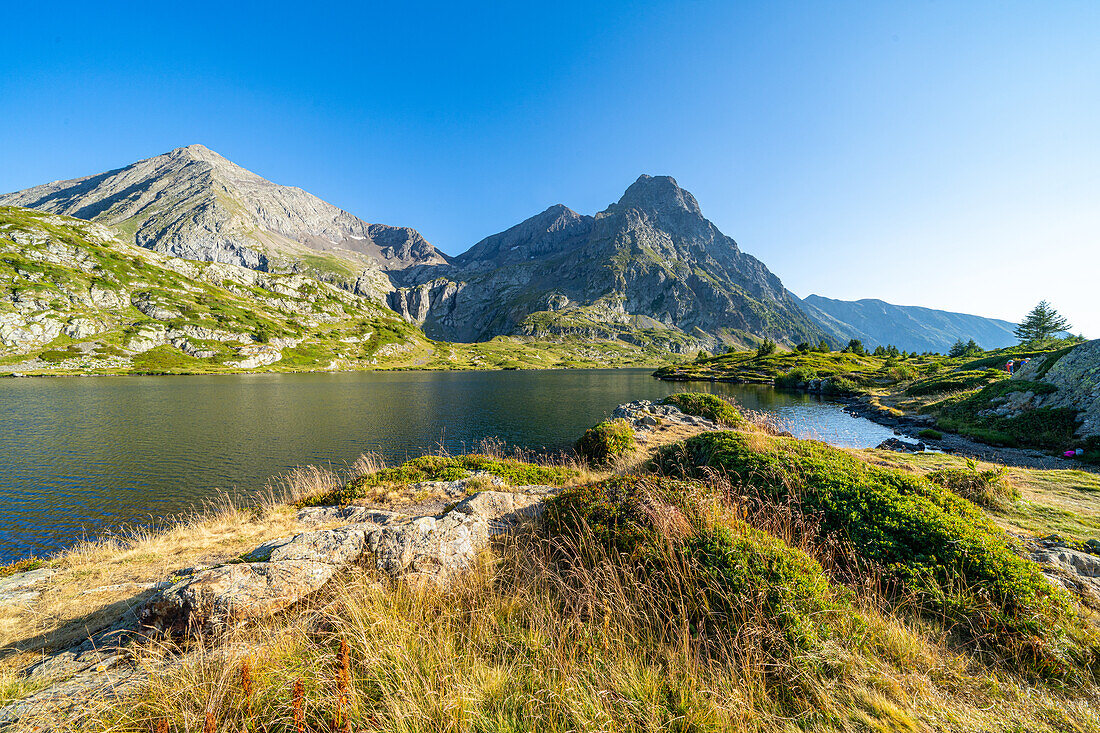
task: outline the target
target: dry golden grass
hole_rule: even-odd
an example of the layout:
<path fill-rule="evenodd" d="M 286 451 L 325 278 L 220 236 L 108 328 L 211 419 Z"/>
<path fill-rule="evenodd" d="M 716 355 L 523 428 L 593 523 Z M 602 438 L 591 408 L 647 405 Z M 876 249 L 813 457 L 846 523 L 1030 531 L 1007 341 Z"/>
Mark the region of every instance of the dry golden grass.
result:
<path fill-rule="evenodd" d="M 678 608 L 696 598 L 700 580 L 675 562 L 660 577 L 643 577 L 630 559 L 609 555 L 583 536 L 566 544 L 526 535 L 507 540 L 459 585 L 447 590 L 402 585 L 364 571 L 351 572 L 294 612 L 214 641 L 187 654 L 179 666 L 164 666 L 173 650 L 151 644 L 144 657 L 151 679 L 133 700 L 104 707 L 74 731 L 148 731 L 167 720 L 171 730 L 200 730 L 211 717 L 216 730 L 294 729 L 296 688 L 301 690 L 301 718 L 308 730 L 339 730 L 345 718 L 362 731 L 864 731 L 1100 730 L 1096 694 L 1030 686 L 951 650 L 936 627 L 900 611 L 884 609 L 873 592 L 857 592 L 851 613 L 839 617 L 836 637 L 820 649 L 779 657 L 766 646 L 773 621 L 746 608 L 744 617 L 730 620 L 727 632 L 702 635 L 679 620 Z M 341 646 L 350 649 L 349 685 L 341 682 Z"/>
<path fill-rule="evenodd" d="M 57 571 L 47 580 L 39 598 L 30 603 L 0 605 L 0 665 L 10 670 L 32 663 L 43 652 L 66 648 L 101 630 L 144 602 L 154 592 L 149 588 L 181 568 L 224 563 L 240 556 L 268 540 L 295 534 L 303 529 L 286 501 L 333 486 L 342 479 L 330 470 L 303 466 L 273 481 L 258 497 L 253 507 L 240 507 L 224 495 L 198 512 L 158 529 L 138 528 L 83 542 L 45 561 L 44 566 Z"/>

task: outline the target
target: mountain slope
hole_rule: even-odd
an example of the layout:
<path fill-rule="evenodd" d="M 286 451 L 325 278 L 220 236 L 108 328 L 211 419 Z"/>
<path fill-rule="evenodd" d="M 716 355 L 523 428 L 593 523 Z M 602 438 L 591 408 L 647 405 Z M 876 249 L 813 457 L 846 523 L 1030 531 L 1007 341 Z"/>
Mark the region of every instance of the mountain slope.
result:
<path fill-rule="evenodd" d="M 46 184 L 0 196 L 0 205 L 19 206 L 86 219 L 114 226 L 145 248 L 189 259 L 235 264 L 254 269 L 276 271 L 302 267 L 348 274 L 374 264 L 389 271 L 417 264 L 443 263 L 447 260 L 413 229 L 368 223 L 300 189 L 272 183 L 200 145 L 190 145 L 101 174 Z"/>
<path fill-rule="evenodd" d="M 715 347 L 721 343 L 752 343 L 764 337 L 790 343 L 825 337 L 799 306 L 797 300 L 759 260 L 744 253 L 703 216 L 696 199 L 669 177 L 642 176 L 628 188 L 620 200 L 595 216 L 584 216 L 559 205 L 478 243 L 450 264 L 411 268 L 393 276 L 402 287 L 389 295 L 390 306 L 408 319 L 424 325 L 426 333 L 437 338 L 476 342 L 500 334 L 522 334 L 541 337 L 609 338 L 656 345 L 676 351 Z"/>
<path fill-rule="evenodd" d="M 900 306 L 873 299 L 850 301 L 835 300 L 811 294 L 801 302 L 804 309 L 835 341 L 845 342 L 856 337 L 868 347 L 892 344 L 903 350 L 920 352 L 929 351 L 946 353 L 955 341 L 974 339 L 982 348 L 995 349 L 1015 344 L 1017 340 L 1013 334 L 1015 324 L 997 319 L 914 306 Z"/>
<path fill-rule="evenodd" d="M 109 228 L 82 220 L 13 207 L 0 208 L 0 372 L 71 371 L 237 371 L 262 367 L 297 369 L 343 368 L 354 362 L 380 363 L 397 362 L 427 343 L 420 332 L 379 303 L 299 274 L 269 274 L 229 264 L 188 261 L 151 251 L 118 240 Z"/>
<path fill-rule="evenodd" d="M 616 366 L 657 362 L 664 354 L 623 343 L 549 343 L 523 338 L 498 338 L 484 343 L 456 344 L 429 341 L 418 328 L 373 299 L 299 273 L 266 273 L 234 265 L 184 260 L 122 242 L 106 225 L 15 207 L 0 207 L 0 374 L 86 374 L 338 370 L 421 367 L 438 369 L 582 367 Z"/>

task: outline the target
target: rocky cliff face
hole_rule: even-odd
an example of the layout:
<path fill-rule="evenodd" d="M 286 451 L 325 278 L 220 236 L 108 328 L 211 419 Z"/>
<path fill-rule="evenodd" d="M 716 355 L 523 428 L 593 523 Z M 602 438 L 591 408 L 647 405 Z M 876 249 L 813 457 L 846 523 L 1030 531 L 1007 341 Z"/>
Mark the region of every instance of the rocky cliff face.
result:
<path fill-rule="evenodd" d="M 1100 436 L 1100 340 L 1091 340 L 1068 350 L 1058 351 L 1040 359 L 1033 359 L 1012 377 L 1018 380 L 1035 381 L 1056 386 L 1056 391 L 1043 395 L 1026 393 L 1027 399 L 1010 408 L 1017 414 L 1027 409 L 1040 408 L 1069 408 L 1077 411 L 1078 426 L 1077 437 L 1084 438 Z"/>
<path fill-rule="evenodd" d="M 997 349 L 1015 344 L 1014 324 L 1002 320 L 913 306 L 900 306 L 873 299 L 844 301 L 811 295 L 801 302 L 803 309 L 833 340 L 846 343 L 850 339 L 860 339 L 866 347 L 886 346 L 892 344 L 903 350 L 920 352 L 931 351 L 946 353 L 958 338 L 966 341 L 972 338 L 985 349 Z"/>
<path fill-rule="evenodd" d="M 435 337 L 467 341 L 482 340 L 501 334 L 611 338 L 660 344 L 675 351 L 727 343 L 750 343 L 762 336 L 789 343 L 821 339 L 825 334 L 800 310 L 796 299 L 760 261 L 748 255 L 704 217 L 696 200 L 670 177 L 642 176 L 628 188 L 620 200 L 595 216 L 583 216 L 558 204 L 510 229 L 483 240 L 447 265 L 410 268 L 395 278 L 402 287 L 389 295 L 390 306 Z"/>
<path fill-rule="evenodd" d="M 0 196 L 0 205 L 19 206 L 86 219 L 114 226 L 142 247 L 188 259 L 227 263 L 259 270 L 278 270 L 306 266 L 346 273 L 372 265 L 389 271 L 419 264 L 440 264 L 447 260 L 413 229 L 368 223 L 300 189 L 274 184 L 200 145 L 191 145 L 101 174 L 42 185 Z"/>

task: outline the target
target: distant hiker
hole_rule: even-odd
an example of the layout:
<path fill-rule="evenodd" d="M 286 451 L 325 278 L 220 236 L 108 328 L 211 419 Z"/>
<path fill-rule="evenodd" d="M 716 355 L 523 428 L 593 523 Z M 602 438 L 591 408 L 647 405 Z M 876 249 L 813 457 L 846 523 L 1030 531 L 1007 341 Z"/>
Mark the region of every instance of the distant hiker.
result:
<path fill-rule="evenodd" d="M 1005 368 L 1006 372 L 1010 375 L 1012 375 L 1014 370 L 1014 360 L 1010 360 L 1006 363 Z"/>

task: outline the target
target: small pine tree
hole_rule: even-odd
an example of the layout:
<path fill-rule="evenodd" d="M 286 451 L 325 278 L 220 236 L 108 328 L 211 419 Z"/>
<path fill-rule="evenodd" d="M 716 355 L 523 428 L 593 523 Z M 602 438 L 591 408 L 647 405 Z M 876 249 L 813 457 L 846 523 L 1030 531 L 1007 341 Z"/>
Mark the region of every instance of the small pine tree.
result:
<path fill-rule="evenodd" d="M 763 357 L 775 353 L 777 346 L 776 342 L 770 339 L 764 339 L 758 347 L 757 350 L 757 357 Z"/>
<path fill-rule="evenodd" d="M 851 339 L 843 351 L 859 355 L 865 355 L 866 351 L 860 339 Z"/>
<path fill-rule="evenodd" d="M 948 352 L 948 356 L 952 358 L 962 357 L 966 352 L 967 346 L 960 338 L 952 345 Z"/>
<path fill-rule="evenodd" d="M 831 348 L 827 341 L 821 340 L 815 349 L 816 352 L 823 353 L 831 353 Z"/>
<path fill-rule="evenodd" d="M 1047 340 L 1060 332 L 1066 331 L 1071 327 L 1068 321 L 1058 313 L 1046 300 L 1042 300 L 1034 307 L 1013 332 L 1022 344 L 1036 344 Z"/>
<path fill-rule="evenodd" d="M 977 344 L 975 340 L 971 338 L 968 342 L 965 347 L 964 355 L 969 356 L 980 354 L 982 351 L 981 347 Z"/>

